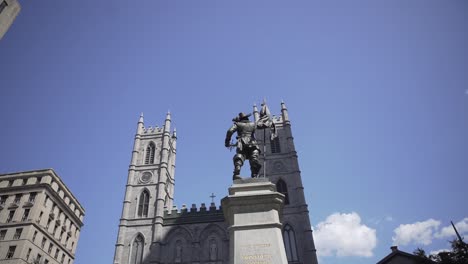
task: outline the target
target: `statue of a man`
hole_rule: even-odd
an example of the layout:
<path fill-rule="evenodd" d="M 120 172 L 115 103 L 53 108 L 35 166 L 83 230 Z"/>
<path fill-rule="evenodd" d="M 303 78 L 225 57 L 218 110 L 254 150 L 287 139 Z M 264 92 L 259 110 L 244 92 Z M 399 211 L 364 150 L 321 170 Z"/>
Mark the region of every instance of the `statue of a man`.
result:
<path fill-rule="evenodd" d="M 233 125 L 228 129 L 225 140 L 225 147 L 233 147 L 230 143 L 231 137 L 236 131 L 237 133 L 236 153 L 233 158 L 234 165 L 233 180 L 242 179 L 239 174 L 245 160 L 248 159 L 250 164 L 251 174 L 251 178 L 257 178 L 261 167 L 259 160 L 260 150 L 258 146 L 257 142 L 255 138 L 255 131 L 258 125 L 248 119 L 251 114 L 238 113 L 240 114 L 233 119 Z"/>

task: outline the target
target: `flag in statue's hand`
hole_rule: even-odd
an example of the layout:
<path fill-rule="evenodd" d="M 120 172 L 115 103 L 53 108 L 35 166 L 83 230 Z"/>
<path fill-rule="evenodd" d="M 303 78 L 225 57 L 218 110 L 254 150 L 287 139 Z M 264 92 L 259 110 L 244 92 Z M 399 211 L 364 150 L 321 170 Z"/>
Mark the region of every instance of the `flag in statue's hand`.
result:
<path fill-rule="evenodd" d="M 264 103 L 263 101 L 259 119 L 257 123 L 257 127 L 263 129 L 270 128 L 271 140 L 272 140 L 277 137 L 275 124 L 274 123 L 271 117 L 271 113 L 265 101 Z"/>

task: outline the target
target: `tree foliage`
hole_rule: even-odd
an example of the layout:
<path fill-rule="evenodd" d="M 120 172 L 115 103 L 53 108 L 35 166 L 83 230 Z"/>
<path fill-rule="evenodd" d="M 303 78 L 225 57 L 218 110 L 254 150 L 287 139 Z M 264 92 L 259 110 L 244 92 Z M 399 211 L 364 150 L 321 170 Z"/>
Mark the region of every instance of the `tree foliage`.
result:
<path fill-rule="evenodd" d="M 462 241 L 455 239 L 456 240 L 450 241 L 452 250 L 447 252 L 440 252 L 436 254 L 426 255 L 425 251 L 421 248 L 417 248 L 413 253 L 413 254 L 422 258 L 430 260 L 435 262 L 439 264 L 468 264 L 468 245 Z"/>

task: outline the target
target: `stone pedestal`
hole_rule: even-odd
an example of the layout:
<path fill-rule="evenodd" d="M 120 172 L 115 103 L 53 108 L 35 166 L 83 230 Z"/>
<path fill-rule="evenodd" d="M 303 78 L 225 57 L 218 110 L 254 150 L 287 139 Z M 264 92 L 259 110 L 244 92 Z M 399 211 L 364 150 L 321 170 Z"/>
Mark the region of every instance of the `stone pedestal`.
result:
<path fill-rule="evenodd" d="M 230 264 L 288 264 L 287 260 L 282 236 L 280 219 L 284 196 L 276 191 L 275 185 L 264 178 L 255 178 L 253 179 L 235 180 L 233 184 L 229 189 L 229 196 L 222 199 L 221 203 L 226 220 L 229 226 L 230 244 Z"/>

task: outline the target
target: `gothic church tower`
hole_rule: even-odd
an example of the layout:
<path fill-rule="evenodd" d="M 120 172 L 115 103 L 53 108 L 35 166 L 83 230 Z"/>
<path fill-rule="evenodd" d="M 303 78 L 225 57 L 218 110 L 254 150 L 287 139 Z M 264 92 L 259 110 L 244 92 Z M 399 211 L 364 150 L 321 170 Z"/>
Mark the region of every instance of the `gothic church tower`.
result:
<path fill-rule="evenodd" d="M 289 263 L 318 264 L 317 259 L 316 252 L 309 215 L 308 207 L 305 198 L 298 158 L 293 139 L 290 119 L 289 121 L 288 111 L 284 102 L 281 102 L 281 115 L 272 118 L 275 124 L 277 137 L 272 140 L 269 129 L 257 130 L 256 137 L 259 143 L 261 152 L 262 169 L 260 173 L 260 177 L 265 177 L 265 172 L 267 178 L 276 185 L 277 191 L 285 195 L 285 205 L 283 209 L 283 217 L 281 221 L 283 225 L 283 238 L 288 261 Z M 256 122 L 259 118 L 259 113 L 257 108 L 254 104 L 254 118 Z"/>
<path fill-rule="evenodd" d="M 114 260 L 114 264 L 139 263 L 148 258 L 149 254 L 161 239 L 164 213 L 164 207 L 171 208 L 173 203 L 176 144 L 176 134 L 175 129 L 171 134 L 171 119 L 168 112 L 163 127 L 151 127 L 145 128 L 142 114 L 138 122 L 131 160 L 128 172 L 128 176 L 122 213 L 120 221 Z"/>

